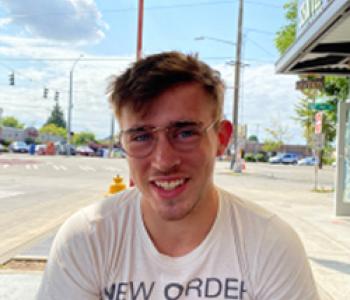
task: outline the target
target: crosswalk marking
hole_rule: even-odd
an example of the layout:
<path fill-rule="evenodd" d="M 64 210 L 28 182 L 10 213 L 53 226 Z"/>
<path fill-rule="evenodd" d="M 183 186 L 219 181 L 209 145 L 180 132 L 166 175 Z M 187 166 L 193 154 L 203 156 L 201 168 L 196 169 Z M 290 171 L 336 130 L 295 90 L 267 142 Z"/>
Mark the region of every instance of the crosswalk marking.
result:
<path fill-rule="evenodd" d="M 5 169 L 6 169 L 11 165 L 7 164 L 4 164 L 3 167 Z"/>
<path fill-rule="evenodd" d="M 67 169 L 65 166 L 61 165 L 52 165 L 53 168 L 58 171 L 61 170 L 66 171 Z"/>
<path fill-rule="evenodd" d="M 114 167 L 104 167 L 105 170 L 110 171 L 116 172 L 120 172 L 122 171 L 118 168 Z"/>
<path fill-rule="evenodd" d="M 79 168 L 84 171 L 91 171 L 96 172 L 96 169 L 93 168 L 89 166 L 83 165 L 84 166 L 80 165 Z"/>
<path fill-rule="evenodd" d="M 1 191 L 0 189 L 0 198 L 6 198 L 15 196 L 24 194 L 23 192 L 15 191 Z"/>

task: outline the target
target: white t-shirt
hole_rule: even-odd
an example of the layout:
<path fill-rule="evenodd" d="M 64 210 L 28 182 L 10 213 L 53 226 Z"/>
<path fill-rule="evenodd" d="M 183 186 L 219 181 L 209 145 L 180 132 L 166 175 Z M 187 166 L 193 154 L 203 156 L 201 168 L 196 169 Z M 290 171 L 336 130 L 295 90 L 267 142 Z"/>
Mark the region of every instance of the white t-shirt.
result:
<path fill-rule="evenodd" d="M 56 235 L 38 295 L 38 300 L 110 300 L 133 299 L 137 300 L 210 299 L 273 300 L 314 300 L 319 299 L 312 274 L 302 244 L 293 230 L 278 217 L 251 203 L 243 201 L 224 191 L 219 189 L 219 208 L 217 217 L 208 235 L 196 249 L 181 257 L 170 257 L 159 253 L 153 244 L 143 224 L 140 206 L 141 196 L 137 189 L 132 189 L 83 209 L 67 220 Z"/>

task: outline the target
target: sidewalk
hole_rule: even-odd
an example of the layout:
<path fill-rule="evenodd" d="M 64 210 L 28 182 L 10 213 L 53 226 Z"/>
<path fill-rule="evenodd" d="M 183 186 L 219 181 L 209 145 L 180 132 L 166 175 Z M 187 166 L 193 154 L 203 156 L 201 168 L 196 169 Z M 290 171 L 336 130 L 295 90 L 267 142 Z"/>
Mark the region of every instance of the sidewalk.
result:
<path fill-rule="evenodd" d="M 334 218 L 333 213 L 333 192 L 316 193 L 311 191 L 312 187 L 306 184 L 304 185 L 299 182 L 286 182 L 275 174 L 269 175 L 257 172 L 248 166 L 246 171 L 241 174 L 236 174 L 229 170 L 227 162 L 219 162 L 216 167 L 215 180 L 216 184 L 244 199 L 250 200 L 276 213 L 289 223 L 299 234 L 304 244 L 323 300 L 345 300 L 350 299 L 350 218 Z M 41 272 L 12 272 L 0 269 L 0 300 L 34 299 L 34 295 L 41 278 Z M 47 257 L 54 233 L 17 256 L 20 258 L 27 257 Z"/>

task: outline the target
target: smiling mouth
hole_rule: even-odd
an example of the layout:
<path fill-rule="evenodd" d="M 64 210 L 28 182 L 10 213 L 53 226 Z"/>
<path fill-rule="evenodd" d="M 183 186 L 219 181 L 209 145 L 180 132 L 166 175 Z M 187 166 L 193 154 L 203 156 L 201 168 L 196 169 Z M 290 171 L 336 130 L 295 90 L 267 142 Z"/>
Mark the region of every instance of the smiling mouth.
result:
<path fill-rule="evenodd" d="M 175 189 L 183 185 L 186 181 L 184 178 L 182 179 L 180 179 L 168 181 L 155 181 L 153 182 L 157 187 L 162 189 L 166 191 L 170 191 Z"/>

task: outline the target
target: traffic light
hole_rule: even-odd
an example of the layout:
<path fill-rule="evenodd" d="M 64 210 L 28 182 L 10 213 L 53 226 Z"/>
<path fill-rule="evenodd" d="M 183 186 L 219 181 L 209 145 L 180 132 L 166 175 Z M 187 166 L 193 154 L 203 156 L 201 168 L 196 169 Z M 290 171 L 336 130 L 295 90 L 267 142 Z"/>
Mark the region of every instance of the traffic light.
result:
<path fill-rule="evenodd" d="M 15 78 L 14 73 L 13 71 L 10 75 L 9 73 L 9 85 L 14 86 L 15 84 Z"/>
<path fill-rule="evenodd" d="M 43 93 L 43 98 L 47 99 L 48 97 L 48 92 L 49 92 L 48 88 L 44 88 Z"/>
<path fill-rule="evenodd" d="M 57 103 L 59 100 L 59 92 L 57 91 L 56 90 L 54 99 Z"/>

